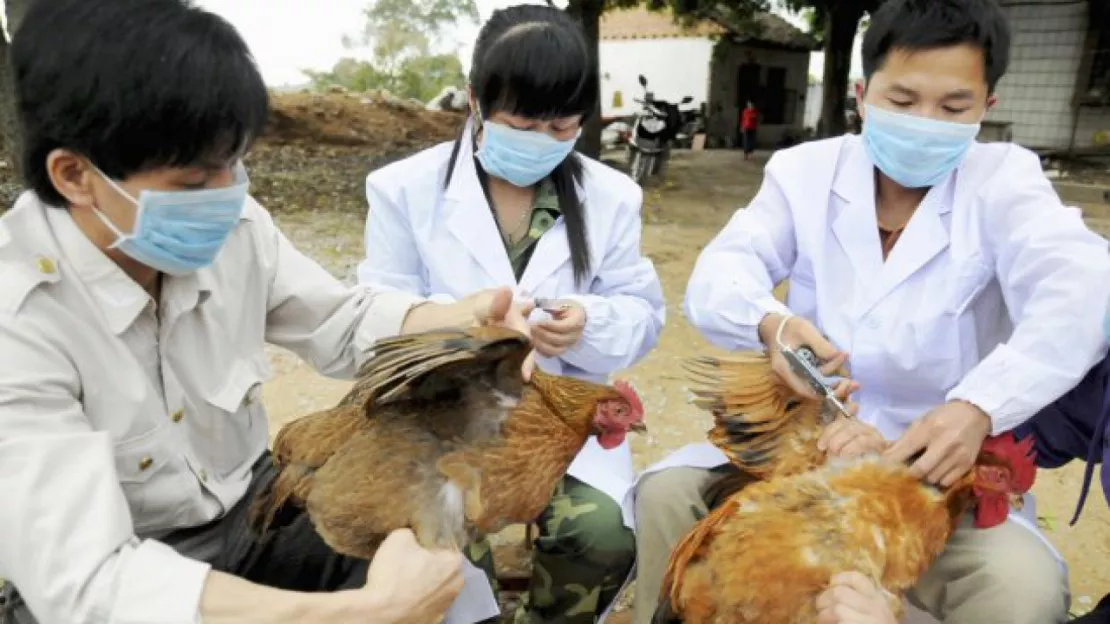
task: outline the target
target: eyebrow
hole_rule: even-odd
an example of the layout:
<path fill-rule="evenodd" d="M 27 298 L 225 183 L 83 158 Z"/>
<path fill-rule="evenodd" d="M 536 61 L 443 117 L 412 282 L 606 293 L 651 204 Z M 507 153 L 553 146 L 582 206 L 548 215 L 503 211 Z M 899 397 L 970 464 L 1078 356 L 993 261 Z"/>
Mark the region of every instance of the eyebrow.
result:
<path fill-rule="evenodd" d="M 974 92 L 969 89 L 959 89 L 946 93 L 942 99 L 945 100 L 973 100 L 975 96 Z M 909 97 L 917 97 L 919 94 L 915 91 L 907 87 L 898 84 L 894 84 L 889 88 L 893 91 Z"/>

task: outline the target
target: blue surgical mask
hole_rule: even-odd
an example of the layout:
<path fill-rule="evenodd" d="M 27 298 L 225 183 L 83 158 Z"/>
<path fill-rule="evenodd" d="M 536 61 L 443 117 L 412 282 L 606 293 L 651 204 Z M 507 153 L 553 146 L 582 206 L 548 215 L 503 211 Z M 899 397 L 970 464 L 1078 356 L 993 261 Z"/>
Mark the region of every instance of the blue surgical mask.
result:
<path fill-rule="evenodd" d="M 573 152 L 577 138 L 582 133 L 580 128 L 574 140 L 560 141 L 542 132 L 519 130 L 496 122 L 486 121 L 483 126 L 482 140 L 476 155 L 486 173 L 521 188 L 531 187 L 548 176 Z"/>
<path fill-rule="evenodd" d="M 950 122 L 894 112 L 865 104 L 866 115 L 863 126 L 863 142 L 868 155 L 881 172 L 898 184 L 907 188 L 923 188 L 937 185 L 959 166 L 979 133 L 980 124 Z"/>
<path fill-rule="evenodd" d="M 116 191 L 136 205 L 137 209 L 133 231 L 125 234 L 98 209 L 94 208 L 95 215 L 118 237 L 111 247 L 119 250 L 141 264 L 173 276 L 186 275 L 211 265 L 233 230 L 239 222 L 248 192 L 249 182 L 244 166 L 240 162 L 235 169 L 233 185 L 223 188 L 181 191 L 162 191 L 142 190 L 136 200 L 116 182 L 98 170 L 100 174 Z"/>

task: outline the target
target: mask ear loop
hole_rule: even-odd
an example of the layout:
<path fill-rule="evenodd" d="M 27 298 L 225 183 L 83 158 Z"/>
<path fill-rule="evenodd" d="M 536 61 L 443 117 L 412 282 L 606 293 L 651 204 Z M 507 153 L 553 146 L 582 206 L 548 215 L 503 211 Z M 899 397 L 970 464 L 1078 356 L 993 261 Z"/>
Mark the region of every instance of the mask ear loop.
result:
<path fill-rule="evenodd" d="M 141 203 L 129 193 L 120 186 L 115 180 L 108 176 L 93 163 L 90 160 L 89 164 L 106 183 L 110 186 L 120 195 L 132 203 L 136 208 L 135 220 L 133 228 L 136 232 L 139 228 L 139 224 L 142 217 Z M 125 233 L 95 205 L 91 207 L 94 214 L 117 238 L 108 248 L 114 249 L 133 236 L 134 234 Z"/>

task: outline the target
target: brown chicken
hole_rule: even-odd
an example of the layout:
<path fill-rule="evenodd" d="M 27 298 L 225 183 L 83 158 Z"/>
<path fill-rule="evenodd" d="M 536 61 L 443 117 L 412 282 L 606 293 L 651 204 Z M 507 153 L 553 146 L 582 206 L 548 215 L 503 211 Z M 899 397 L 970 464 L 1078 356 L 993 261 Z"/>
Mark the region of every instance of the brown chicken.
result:
<path fill-rule="evenodd" d="M 691 367 L 699 384 L 697 404 L 713 412 L 715 425 L 708 438 L 728 455 L 739 473 L 726 488 L 744 487 L 730 494 L 680 542 L 672 554 L 654 622 L 781 624 L 815 624 L 816 599 L 836 573 L 855 570 L 874 580 L 887 595 L 896 614 L 902 614 L 902 597 L 939 555 L 962 514 L 976 504 L 976 526 L 989 527 L 1005 521 L 1012 500 L 1032 487 L 1035 470 L 1030 442 L 1017 443 L 1010 434 L 987 440 L 973 470 L 954 486 L 943 491 L 912 477 L 906 465 L 884 461 L 877 455 L 828 461 L 816 445 L 823 427 L 834 418 L 824 402 L 799 398 L 772 374 L 768 358 L 747 354 L 724 359 L 701 358 Z"/>
<path fill-rule="evenodd" d="M 635 392 L 625 382 L 607 386 L 536 371 L 526 385 L 519 371 L 532 346 L 525 336 L 499 327 L 429 332 L 378 341 L 375 356 L 364 365 L 352 390 L 335 408 L 307 416 L 282 427 L 274 443 L 274 461 L 280 471 L 272 486 L 254 502 L 250 522 L 261 536 L 272 523 L 281 524 L 285 505 L 305 508 L 323 540 L 340 554 L 369 559 L 390 530 L 411 527 L 422 546 L 456 549 L 478 535 L 498 530 L 507 524 L 534 520 L 548 503 L 557 484 L 590 435 L 596 435 L 604 448 L 619 446 L 629 430 L 642 430 L 643 408 Z"/>

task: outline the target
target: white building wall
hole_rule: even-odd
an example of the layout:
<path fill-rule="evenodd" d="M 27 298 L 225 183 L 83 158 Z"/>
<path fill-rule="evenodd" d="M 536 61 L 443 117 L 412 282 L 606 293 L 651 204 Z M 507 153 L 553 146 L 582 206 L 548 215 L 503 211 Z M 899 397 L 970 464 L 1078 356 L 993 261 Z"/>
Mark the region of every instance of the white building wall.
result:
<path fill-rule="evenodd" d="M 817 125 L 820 120 L 822 103 L 823 89 L 822 83 L 808 84 L 803 123 L 804 127 L 816 129 Z"/>
<path fill-rule="evenodd" d="M 638 75 L 643 74 L 648 81 L 648 87 L 656 97 L 676 104 L 686 95 L 695 99 L 690 106 L 699 105 L 707 100 L 713 42 L 708 38 L 676 38 L 670 39 L 617 40 L 600 41 L 600 58 L 602 113 L 604 117 L 631 115 L 639 109 L 633 98 L 642 98 L 644 91 L 638 83 Z M 614 107 L 614 93 L 621 91 L 622 107 Z"/>
<path fill-rule="evenodd" d="M 726 47 L 714 62 L 707 125 L 708 134 L 715 140 L 734 138 L 737 134 L 741 107 L 737 100 L 737 82 L 739 67 L 749 61 L 763 65 L 762 83 L 766 81 L 766 67 L 786 67 L 785 88 L 793 93 L 793 117 L 782 124 L 768 124 L 761 121 L 757 135 L 757 144 L 763 147 L 776 145 L 786 132 L 791 132 L 800 140 L 806 114 L 810 53 L 797 51 L 772 50 L 734 45 Z"/>
<path fill-rule="evenodd" d="M 1039 0 L 1036 4 L 1014 0 L 1003 0 L 1013 35 L 1011 63 L 1007 74 L 997 86 L 998 104 L 987 116 L 988 120 L 1012 122 L 1013 141 L 1031 148 L 1065 149 L 1070 145 L 1074 120 L 1072 102 L 1087 30 L 1087 7 L 1082 3 L 1071 0 Z M 1092 146 L 1096 131 L 1110 129 L 1110 109 L 1083 107 L 1075 137 L 1077 147 Z"/>

